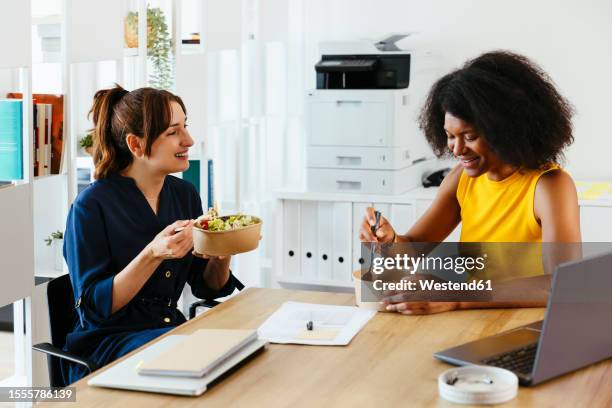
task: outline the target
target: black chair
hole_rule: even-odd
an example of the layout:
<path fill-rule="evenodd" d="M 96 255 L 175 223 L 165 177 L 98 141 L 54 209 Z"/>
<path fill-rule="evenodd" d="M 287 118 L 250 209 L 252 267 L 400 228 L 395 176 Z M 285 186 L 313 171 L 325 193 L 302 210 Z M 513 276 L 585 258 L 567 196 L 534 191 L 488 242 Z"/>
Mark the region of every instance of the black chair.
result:
<path fill-rule="evenodd" d="M 73 302 L 74 297 L 69 275 L 65 274 L 48 282 L 47 291 L 47 300 L 49 312 L 51 343 L 41 343 L 31 346 L 35 350 L 47 354 L 47 360 L 50 383 L 51 387 L 66 387 L 61 371 L 61 359 L 65 359 L 74 363 L 85 366 L 91 373 L 99 368 L 96 364 L 75 354 L 63 350 L 67 336 L 74 328 L 78 318 Z M 201 300 L 190 305 L 189 313 L 190 319 L 194 317 L 197 307 L 213 307 L 220 303 L 214 300 Z M 245 286 L 232 275 L 238 290 L 242 290 Z"/>
<path fill-rule="evenodd" d="M 63 350 L 66 340 L 67 334 L 73 330 L 78 318 L 73 302 L 74 298 L 69 276 L 70 275 L 66 274 L 48 282 L 47 291 L 47 300 L 49 312 L 51 343 L 40 343 L 32 346 L 33 349 L 47 354 L 47 360 L 50 383 L 51 387 L 62 387 L 66 386 L 62 377 L 60 360 L 65 359 L 84 366 L 88 369 L 90 373 L 98 369 L 96 364 L 75 354 Z"/>
<path fill-rule="evenodd" d="M 215 300 L 200 300 L 202 301 L 197 301 L 191 304 L 189 310 L 189 318 L 190 320 L 194 318 L 198 307 L 204 307 L 211 308 L 221 303 Z M 240 292 L 246 286 L 235 277 L 232 274 L 231 277 L 234 281 L 235 286 Z"/>

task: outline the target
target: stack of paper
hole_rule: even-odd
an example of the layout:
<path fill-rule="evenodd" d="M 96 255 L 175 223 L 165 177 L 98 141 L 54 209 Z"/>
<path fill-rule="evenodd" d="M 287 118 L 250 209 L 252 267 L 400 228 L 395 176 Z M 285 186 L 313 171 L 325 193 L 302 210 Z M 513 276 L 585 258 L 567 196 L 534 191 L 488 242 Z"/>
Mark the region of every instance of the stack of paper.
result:
<path fill-rule="evenodd" d="M 376 313 L 375 311 L 362 309 L 356 307 L 325 305 L 295 302 L 286 302 L 274 313 L 268 318 L 258 330 L 260 338 L 276 343 L 286 343 L 316 345 L 347 345 L 361 329 Z"/>
<path fill-rule="evenodd" d="M 591 182 L 577 181 L 576 186 L 579 200 L 612 201 L 612 183 L 608 182 Z"/>

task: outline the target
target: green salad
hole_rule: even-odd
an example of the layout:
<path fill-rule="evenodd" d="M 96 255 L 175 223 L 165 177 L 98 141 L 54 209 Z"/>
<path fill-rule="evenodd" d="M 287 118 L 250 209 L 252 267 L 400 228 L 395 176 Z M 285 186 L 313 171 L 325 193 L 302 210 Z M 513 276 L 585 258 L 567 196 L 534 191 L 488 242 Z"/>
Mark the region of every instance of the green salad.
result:
<path fill-rule="evenodd" d="M 213 207 L 207 213 L 196 220 L 196 226 L 205 230 L 212 231 L 224 231 L 233 230 L 255 224 L 257 222 L 251 215 L 243 215 L 241 214 L 221 217 Z"/>

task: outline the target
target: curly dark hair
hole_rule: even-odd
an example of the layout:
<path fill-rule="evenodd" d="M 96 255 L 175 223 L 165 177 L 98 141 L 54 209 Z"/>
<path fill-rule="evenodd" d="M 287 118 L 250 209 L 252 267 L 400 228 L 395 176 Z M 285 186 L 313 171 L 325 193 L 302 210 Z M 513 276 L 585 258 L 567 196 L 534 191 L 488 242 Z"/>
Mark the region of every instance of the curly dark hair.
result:
<path fill-rule="evenodd" d="M 419 117 L 419 124 L 436 156 L 441 157 L 450 154 L 444 129 L 444 118 L 446 112 L 473 125 L 497 156 L 505 163 L 528 169 L 539 169 L 551 163 L 559 163 L 563 157 L 563 149 L 573 143 L 572 123 L 573 107 L 556 89 L 552 80 L 539 66 L 525 57 L 506 51 L 494 51 L 482 55 L 465 63 L 463 67 L 442 77 L 433 86 Z"/>

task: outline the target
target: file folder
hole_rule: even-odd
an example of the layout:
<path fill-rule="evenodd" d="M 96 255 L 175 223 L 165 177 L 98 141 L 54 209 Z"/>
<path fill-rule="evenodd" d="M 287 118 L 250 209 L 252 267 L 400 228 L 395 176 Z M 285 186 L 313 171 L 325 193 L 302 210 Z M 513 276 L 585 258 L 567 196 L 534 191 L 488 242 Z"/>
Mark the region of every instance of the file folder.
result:
<path fill-rule="evenodd" d="M 317 279 L 317 248 L 317 223 L 318 225 L 317 211 L 318 203 L 315 201 L 302 201 L 300 204 L 300 222 L 301 244 L 301 277 L 308 279 Z"/>
<path fill-rule="evenodd" d="M 352 254 L 351 250 L 353 237 L 352 219 L 352 204 L 349 202 L 337 202 L 333 204 L 334 222 L 333 245 L 333 277 L 335 281 L 342 282 L 351 282 Z"/>
<path fill-rule="evenodd" d="M 293 200 L 285 200 L 283 203 L 283 228 L 284 246 L 283 250 L 284 268 L 281 275 L 292 276 L 300 276 L 301 273 L 300 268 L 301 249 L 300 238 L 300 202 Z"/>
<path fill-rule="evenodd" d="M 333 278 L 333 234 L 334 220 L 333 203 L 331 202 L 319 202 L 318 205 L 317 218 L 317 249 L 317 277 L 319 281 L 331 281 Z"/>
<path fill-rule="evenodd" d="M 360 236 L 360 230 L 367 208 L 372 206 L 372 203 L 353 203 L 353 235 L 353 242 L 352 271 L 358 270 L 363 267 L 369 268 L 369 264 L 370 260 L 362 256 L 362 252 Z M 353 278 L 351 273 L 351 275 L 351 281 Z"/>

